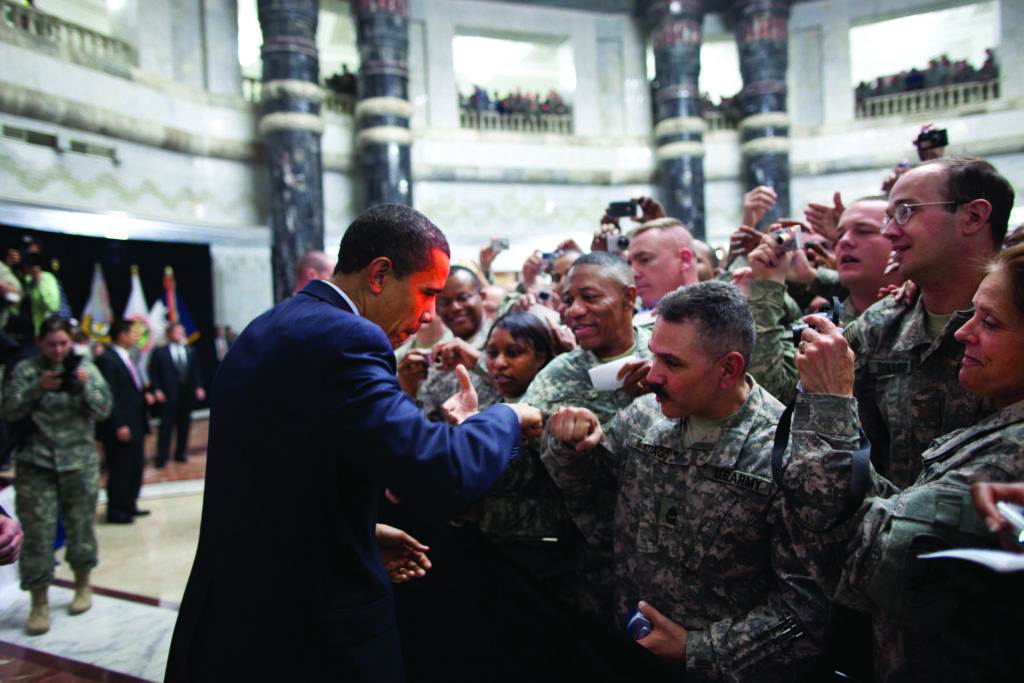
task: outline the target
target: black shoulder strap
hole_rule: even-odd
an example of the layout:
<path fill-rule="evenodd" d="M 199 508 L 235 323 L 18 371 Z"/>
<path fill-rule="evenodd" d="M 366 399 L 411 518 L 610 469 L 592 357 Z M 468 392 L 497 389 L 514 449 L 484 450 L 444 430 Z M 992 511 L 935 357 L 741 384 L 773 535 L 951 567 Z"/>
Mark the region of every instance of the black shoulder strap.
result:
<path fill-rule="evenodd" d="M 811 530 L 820 533 L 830 531 L 844 523 L 857 512 L 870 486 L 870 464 L 871 444 L 863 430 L 859 428 L 859 440 L 858 447 L 852 454 L 850 486 L 844 507 L 837 520 L 825 528 Z M 775 433 L 772 451 L 772 473 L 775 484 L 784 495 L 782 480 L 784 471 L 783 458 L 790 439 L 791 424 L 795 401 L 787 406 L 781 417 Z"/>

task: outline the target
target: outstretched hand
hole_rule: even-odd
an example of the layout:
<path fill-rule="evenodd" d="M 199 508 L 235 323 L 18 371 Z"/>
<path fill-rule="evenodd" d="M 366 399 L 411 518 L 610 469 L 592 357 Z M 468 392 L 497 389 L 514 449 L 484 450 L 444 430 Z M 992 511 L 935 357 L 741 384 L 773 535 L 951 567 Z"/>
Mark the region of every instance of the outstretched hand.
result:
<path fill-rule="evenodd" d="M 22 545 L 24 536 L 22 529 L 19 523 L 12 518 L 6 516 L 0 515 L 0 565 L 6 565 L 14 563 L 18 559 Z"/>
<path fill-rule="evenodd" d="M 828 206 L 816 203 L 809 203 L 805 209 L 805 217 L 813 230 L 827 239 L 834 245 L 838 240 L 838 221 L 845 208 L 841 197 L 841 193 L 836 191 L 833 197 L 833 206 Z"/>
<path fill-rule="evenodd" d="M 430 549 L 402 530 L 383 524 L 377 524 L 375 533 L 381 560 L 390 579 L 394 583 L 401 583 L 411 579 L 423 577 L 432 565 L 426 553 Z"/>
<path fill-rule="evenodd" d="M 444 416 L 450 424 L 457 425 L 478 412 L 479 408 L 478 396 L 472 384 L 469 374 L 464 365 L 460 364 L 455 367 L 455 372 L 460 385 L 460 391 L 446 400 L 441 409 Z"/>
<path fill-rule="evenodd" d="M 556 439 L 567 445 L 574 446 L 577 452 L 581 452 L 595 448 L 604 436 L 598 418 L 590 410 L 565 405 L 550 416 L 547 427 L 551 435 Z"/>

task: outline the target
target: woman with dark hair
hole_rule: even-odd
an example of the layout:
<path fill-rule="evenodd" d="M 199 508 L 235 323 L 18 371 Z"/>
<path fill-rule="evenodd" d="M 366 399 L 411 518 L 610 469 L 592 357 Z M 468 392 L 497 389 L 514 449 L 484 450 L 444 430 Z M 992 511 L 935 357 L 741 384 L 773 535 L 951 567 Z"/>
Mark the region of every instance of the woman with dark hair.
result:
<path fill-rule="evenodd" d="M 500 393 L 500 400 L 513 403 L 523 395 L 537 373 L 551 361 L 557 353 L 550 326 L 533 314 L 525 312 L 511 312 L 497 319 L 490 330 L 484 349 L 489 377 Z"/>
<path fill-rule="evenodd" d="M 858 472 L 858 454 L 869 448 L 859 436 L 857 402 L 852 396 L 854 355 L 837 329 L 826 321 L 812 322 L 817 332 L 805 331 L 796 360 L 803 388 L 793 413 L 791 458 L 783 476 L 786 518 L 796 538 L 807 537 L 811 542 L 799 544 L 810 572 L 836 601 L 872 615 L 876 680 L 890 681 L 1020 680 L 1020 664 L 1006 653 L 1016 651 L 1024 620 L 1019 600 L 1020 580 L 964 561 L 921 558 L 931 552 L 959 548 L 996 548 L 999 540 L 972 506 L 971 485 L 975 482 L 1007 482 L 1024 480 L 1024 244 L 1000 251 L 973 298 L 973 315 L 954 335 L 964 348 L 958 379 L 963 389 L 992 401 L 999 410 L 975 425 L 940 436 L 921 455 L 923 471 L 911 485 L 901 490 L 866 465 Z M 858 478 L 866 482 L 867 493 L 857 512 L 847 519 L 849 493 Z"/>
<path fill-rule="evenodd" d="M 67 534 L 66 557 L 75 574 L 75 594 L 68 611 L 74 616 L 91 608 L 90 571 L 97 563 L 97 547 L 94 525 L 99 479 L 99 460 L 94 438 L 95 424 L 109 415 L 111 408 L 111 393 L 101 374 L 88 358 L 72 354 L 72 329 L 66 320 L 53 316 L 42 321 L 37 340 L 39 354 L 18 364 L 4 392 L 3 415 L 7 421 L 20 423 L 20 437 L 14 456 L 17 463 L 15 485 L 17 514 L 25 532 L 20 561 L 21 588 L 31 592 L 32 605 L 26 629 L 29 635 L 43 634 L 49 629 L 48 588 L 54 577 L 54 540 L 59 512 Z"/>

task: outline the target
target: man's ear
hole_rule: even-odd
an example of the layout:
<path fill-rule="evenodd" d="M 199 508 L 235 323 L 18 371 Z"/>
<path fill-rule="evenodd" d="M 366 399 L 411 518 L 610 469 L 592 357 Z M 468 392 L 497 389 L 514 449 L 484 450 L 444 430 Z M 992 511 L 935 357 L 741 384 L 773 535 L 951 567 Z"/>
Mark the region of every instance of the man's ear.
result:
<path fill-rule="evenodd" d="M 726 389 L 732 388 L 737 382 L 742 380 L 745 375 L 745 368 L 746 364 L 743 357 L 739 352 L 734 351 L 728 353 L 719 360 L 718 363 L 722 370 L 722 375 L 720 381 L 720 389 Z"/>
<path fill-rule="evenodd" d="M 637 289 L 635 285 L 627 285 L 623 290 L 624 299 L 630 309 L 634 309 L 637 296 Z"/>
<path fill-rule="evenodd" d="M 990 201 L 983 199 L 976 199 L 962 204 L 960 208 L 964 219 L 962 230 L 965 235 L 973 235 L 984 229 L 986 230 L 990 228 L 989 220 L 992 212 L 992 207 Z"/>
<path fill-rule="evenodd" d="M 367 269 L 367 285 L 372 293 L 378 295 L 383 291 L 386 281 L 389 277 L 393 277 L 393 265 L 389 258 L 385 257 L 378 257 L 371 262 Z"/>

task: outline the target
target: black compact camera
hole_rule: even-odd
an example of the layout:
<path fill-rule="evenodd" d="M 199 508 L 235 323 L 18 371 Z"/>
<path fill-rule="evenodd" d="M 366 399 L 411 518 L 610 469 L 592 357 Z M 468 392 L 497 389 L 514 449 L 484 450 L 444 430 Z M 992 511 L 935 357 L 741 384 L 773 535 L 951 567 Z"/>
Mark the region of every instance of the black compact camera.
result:
<path fill-rule="evenodd" d="M 838 297 L 832 297 L 832 301 L 830 305 L 826 305 L 818 312 L 811 315 L 830 320 L 834 325 L 840 326 L 844 308 Z M 800 322 L 792 327 L 792 336 L 791 340 L 794 345 L 799 345 L 803 331 L 811 327 L 808 323 Z"/>
<path fill-rule="evenodd" d="M 76 372 L 82 362 L 84 357 L 73 352 L 64 359 L 63 370 L 61 374 L 61 384 L 58 391 L 73 393 L 78 393 L 82 391 L 84 387 L 77 377 Z"/>
<path fill-rule="evenodd" d="M 919 151 L 922 151 L 949 146 L 947 129 L 933 129 L 920 133 L 915 143 Z"/>
<path fill-rule="evenodd" d="M 636 200 L 628 200 L 630 201 L 610 202 L 607 208 L 607 212 L 609 216 L 620 218 L 623 217 L 629 217 L 634 218 L 638 217 L 638 204 Z"/>

